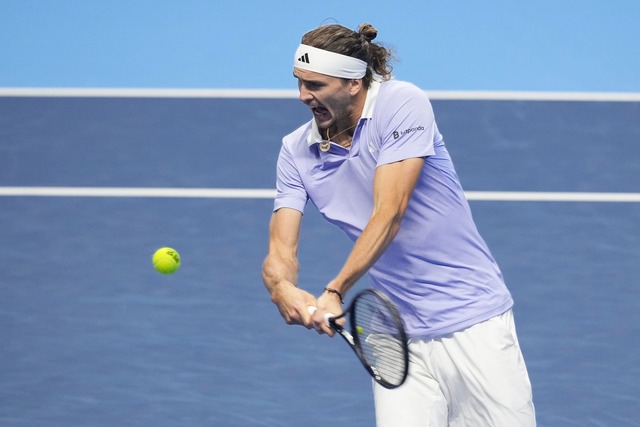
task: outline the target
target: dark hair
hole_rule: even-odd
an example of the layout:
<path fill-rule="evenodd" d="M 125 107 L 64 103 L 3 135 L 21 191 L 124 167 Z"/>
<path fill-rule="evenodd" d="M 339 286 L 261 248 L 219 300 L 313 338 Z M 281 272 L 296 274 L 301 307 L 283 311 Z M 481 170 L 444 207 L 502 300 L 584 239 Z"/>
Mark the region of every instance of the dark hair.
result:
<path fill-rule="evenodd" d="M 366 74 L 363 78 L 364 87 L 368 88 L 373 78 L 374 73 L 384 80 L 392 79 L 392 68 L 391 61 L 394 59 L 391 50 L 373 42 L 377 35 L 377 30 L 370 24 L 359 25 L 358 31 L 353 31 L 341 25 L 333 24 L 321 26 L 304 34 L 302 38 L 302 44 L 353 57 L 365 61 L 368 65 Z"/>

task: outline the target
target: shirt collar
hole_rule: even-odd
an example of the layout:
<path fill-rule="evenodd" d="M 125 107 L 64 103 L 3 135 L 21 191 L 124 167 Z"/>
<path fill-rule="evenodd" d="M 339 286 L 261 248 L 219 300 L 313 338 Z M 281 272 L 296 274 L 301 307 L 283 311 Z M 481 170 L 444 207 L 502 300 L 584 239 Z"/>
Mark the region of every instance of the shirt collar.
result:
<path fill-rule="evenodd" d="M 377 79 L 373 79 L 367 92 L 367 94 L 361 117 L 359 121 L 372 118 L 375 105 L 379 91 L 381 82 Z M 312 128 L 307 140 L 308 145 L 311 146 L 319 142 L 324 139 L 320 134 L 316 121 L 312 118 L 311 122 Z"/>

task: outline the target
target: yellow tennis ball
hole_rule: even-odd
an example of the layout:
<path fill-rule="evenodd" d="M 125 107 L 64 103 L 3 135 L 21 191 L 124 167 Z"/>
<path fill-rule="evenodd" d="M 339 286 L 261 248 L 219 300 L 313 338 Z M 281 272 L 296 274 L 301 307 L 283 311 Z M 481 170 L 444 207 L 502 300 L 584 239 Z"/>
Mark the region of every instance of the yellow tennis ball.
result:
<path fill-rule="evenodd" d="M 179 254 L 176 250 L 169 247 L 164 247 L 157 250 L 154 254 L 152 259 L 153 263 L 155 269 L 161 273 L 166 274 L 170 274 L 175 272 L 179 268 L 181 263 L 181 259 Z"/>

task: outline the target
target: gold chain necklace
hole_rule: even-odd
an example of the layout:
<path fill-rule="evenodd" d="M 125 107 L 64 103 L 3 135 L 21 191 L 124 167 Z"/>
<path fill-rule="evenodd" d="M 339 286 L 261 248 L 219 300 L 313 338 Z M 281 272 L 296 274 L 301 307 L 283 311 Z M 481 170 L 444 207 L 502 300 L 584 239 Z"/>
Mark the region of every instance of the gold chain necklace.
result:
<path fill-rule="evenodd" d="M 329 151 L 330 147 L 331 138 L 329 132 L 329 131 L 328 127 L 326 131 L 327 139 L 325 140 L 320 141 L 319 146 L 320 150 L 324 152 L 325 152 Z M 340 135 L 354 128 L 359 124 L 357 122 L 356 124 L 349 127 L 340 132 L 333 137 L 334 139 Z"/>

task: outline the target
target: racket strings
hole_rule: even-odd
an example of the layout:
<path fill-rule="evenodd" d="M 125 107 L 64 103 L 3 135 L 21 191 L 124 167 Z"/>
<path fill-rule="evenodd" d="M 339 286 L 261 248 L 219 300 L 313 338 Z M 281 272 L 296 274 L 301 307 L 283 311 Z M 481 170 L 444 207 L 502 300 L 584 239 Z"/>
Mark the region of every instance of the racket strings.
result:
<path fill-rule="evenodd" d="M 357 339 L 362 355 L 372 370 L 377 379 L 394 386 L 400 385 L 403 381 L 406 373 L 406 348 L 404 344 L 404 336 L 401 321 L 388 304 L 374 295 L 370 295 L 358 301 L 357 307 L 354 311 L 354 331 L 357 335 Z"/>

